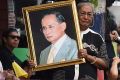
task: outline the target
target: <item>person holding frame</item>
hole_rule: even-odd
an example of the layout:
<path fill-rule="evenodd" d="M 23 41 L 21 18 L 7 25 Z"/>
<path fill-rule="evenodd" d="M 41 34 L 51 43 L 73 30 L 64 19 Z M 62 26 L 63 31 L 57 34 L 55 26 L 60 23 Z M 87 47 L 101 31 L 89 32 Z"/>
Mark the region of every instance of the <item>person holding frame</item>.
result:
<path fill-rule="evenodd" d="M 46 48 L 45 49 L 41 51 L 40 56 L 40 64 L 46 64 L 59 62 L 69 60 L 77 59 L 77 54 L 78 52 L 77 45 L 76 41 L 70 38 L 65 32 L 66 28 L 67 28 L 64 16 L 59 12 L 55 11 L 51 11 L 49 12 L 43 16 L 41 21 L 42 29 L 43 33 L 45 37 L 51 44 L 51 45 Z"/>
<path fill-rule="evenodd" d="M 104 41 L 101 35 L 98 33 L 90 29 L 89 27 L 92 22 L 94 15 L 93 17 L 94 13 L 94 6 L 89 2 L 80 2 L 82 3 L 78 3 L 77 8 L 78 9 L 79 21 L 81 33 L 82 43 L 83 41 L 83 48 L 85 49 L 80 49 L 79 52 L 79 57 L 85 58 L 86 62 L 87 63 L 79 64 L 79 78 L 77 79 L 82 80 L 97 80 L 97 68 L 102 69 L 104 70 L 108 68 L 109 62 L 108 56 L 107 55 L 106 46 Z"/>

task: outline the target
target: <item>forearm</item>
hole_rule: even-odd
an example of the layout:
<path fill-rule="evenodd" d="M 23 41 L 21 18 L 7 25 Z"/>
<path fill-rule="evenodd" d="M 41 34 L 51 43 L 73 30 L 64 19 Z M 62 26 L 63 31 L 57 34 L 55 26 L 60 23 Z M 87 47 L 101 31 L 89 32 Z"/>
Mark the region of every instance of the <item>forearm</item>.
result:
<path fill-rule="evenodd" d="M 112 63 L 112 66 L 110 70 L 110 79 L 113 80 L 117 80 L 118 76 L 118 72 L 117 63 Z"/>
<path fill-rule="evenodd" d="M 90 63 L 95 65 L 96 66 L 101 69 L 105 69 L 109 67 L 108 66 L 104 60 L 104 59 L 96 57 L 97 56 L 92 56 L 88 54 L 86 58 Z"/>

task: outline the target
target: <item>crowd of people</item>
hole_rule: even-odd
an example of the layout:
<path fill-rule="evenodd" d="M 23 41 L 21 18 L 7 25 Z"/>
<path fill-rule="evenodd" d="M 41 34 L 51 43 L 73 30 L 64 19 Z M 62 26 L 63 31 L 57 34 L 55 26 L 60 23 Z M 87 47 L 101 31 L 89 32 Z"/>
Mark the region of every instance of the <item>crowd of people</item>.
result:
<path fill-rule="evenodd" d="M 119 58 L 119 55 L 120 55 L 120 38 L 119 38 L 119 35 L 118 32 L 120 30 L 112 29 L 107 32 L 109 34 L 105 35 L 105 41 L 103 38 L 100 34 L 92 30 L 92 29 L 90 29 L 91 24 L 93 22 L 93 18 L 94 18 L 94 7 L 93 4 L 89 2 L 82 2 L 77 4 L 77 10 L 78 10 L 79 25 L 80 25 L 80 35 L 81 35 L 81 40 L 82 40 L 83 49 L 79 49 L 77 48 L 77 44 L 76 41 L 70 38 L 65 32 L 65 31 L 67 27 L 66 25 L 67 25 L 65 21 L 65 19 L 63 15 L 62 16 L 60 12 L 55 11 L 54 12 L 52 11 L 52 12 L 46 14 L 42 17 L 41 24 L 42 25 L 42 31 L 44 35 L 48 42 L 49 41 L 52 44 L 49 46 L 42 51 L 41 50 L 39 64 L 50 64 L 50 63 L 54 63 L 55 62 L 65 61 L 65 60 L 72 60 L 72 59 L 77 59 L 77 58 L 84 58 L 86 62 L 78 65 L 79 66 L 79 69 L 78 70 L 79 73 L 76 73 L 74 69 L 75 68 L 75 66 L 73 66 L 70 68 L 67 67 L 68 69 L 64 68 L 65 69 L 65 71 L 68 71 L 68 69 L 71 69 L 73 73 L 69 74 L 69 72 L 62 72 L 66 74 L 60 74 L 61 76 L 64 76 L 61 80 L 73 80 L 74 77 L 73 76 L 75 75 L 78 74 L 78 77 L 77 80 L 97 80 L 97 69 L 101 69 L 101 70 L 104 70 L 105 78 L 104 80 L 119 80 L 120 78 L 119 76 L 120 75 L 120 69 L 119 66 L 120 66 L 120 58 Z M 1 41 L 2 41 L 2 46 L 0 47 L 0 77 L 2 80 L 9 79 L 9 80 L 19 80 L 20 78 L 18 78 L 15 76 L 14 70 L 13 70 L 12 64 L 14 61 L 17 62 L 24 70 L 31 71 L 31 68 L 35 66 L 34 62 L 32 60 L 25 60 L 24 62 L 20 62 L 17 58 L 12 52 L 14 48 L 18 47 L 18 45 L 20 40 L 20 35 L 19 35 L 19 32 L 17 31 L 17 29 L 14 28 L 10 28 L 7 31 L 4 32 L 3 31 L 2 38 L 1 38 Z M 109 43 L 112 43 L 112 41 L 113 41 L 117 43 L 117 56 L 113 55 L 112 56 L 110 55 L 111 52 L 109 53 L 109 49 L 113 49 L 112 45 L 109 45 Z M 58 71 L 56 71 L 54 69 L 55 73 L 53 73 L 53 76 L 55 76 L 60 73 L 59 72 L 64 71 L 60 69 Z M 56 49 L 55 53 L 51 53 L 52 50 L 54 46 Z M 33 77 L 34 75 L 31 76 L 31 74 L 29 74 L 29 78 L 31 77 L 31 79 L 35 77 Z M 48 78 L 48 80 L 57 80 L 57 78 L 52 79 Z M 45 73 L 44 77 L 46 75 L 46 76 L 51 74 L 47 74 Z M 66 77 L 67 73 L 69 74 L 69 76 Z M 72 75 L 72 78 L 70 79 L 69 77 L 71 77 L 70 75 Z M 36 78 L 38 78 L 38 80 L 40 79 L 40 76 Z M 47 79 L 42 79 L 42 80 L 47 80 Z M 114 54 L 113 52 L 112 54 Z M 53 72 L 50 70 L 51 72 Z"/>

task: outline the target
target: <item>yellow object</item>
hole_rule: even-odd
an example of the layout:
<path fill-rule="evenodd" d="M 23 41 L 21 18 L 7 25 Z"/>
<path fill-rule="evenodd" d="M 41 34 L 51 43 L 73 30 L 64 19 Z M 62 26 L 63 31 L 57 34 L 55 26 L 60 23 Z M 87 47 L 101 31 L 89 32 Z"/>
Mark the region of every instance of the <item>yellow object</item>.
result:
<path fill-rule="evenodd" d="M 16 75 L 16 77 L 23 77 L 27 78 L 28 77 L 28 73 L 25 71 L 14 61 L 12 64 L 14 71 Z"/>
<path fill-rule="evenodd" d="M 113 48 L 114 48 L 114 52 L 116 57 L 118 56 L 117 53 L 117 43 L 116 42 L 112 42 Z"/>

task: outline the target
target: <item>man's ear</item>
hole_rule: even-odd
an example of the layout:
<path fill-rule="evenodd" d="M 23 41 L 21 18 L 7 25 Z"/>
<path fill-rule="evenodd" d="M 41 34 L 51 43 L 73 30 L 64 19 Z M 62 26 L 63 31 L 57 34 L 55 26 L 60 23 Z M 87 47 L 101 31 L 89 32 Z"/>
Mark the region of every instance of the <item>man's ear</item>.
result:
<path fill-rule="evenodd" d="M 61 26 L 64 32 L 66 29 L 66 24 L 67 23 L 63 22 L 62 21 Z"/>

